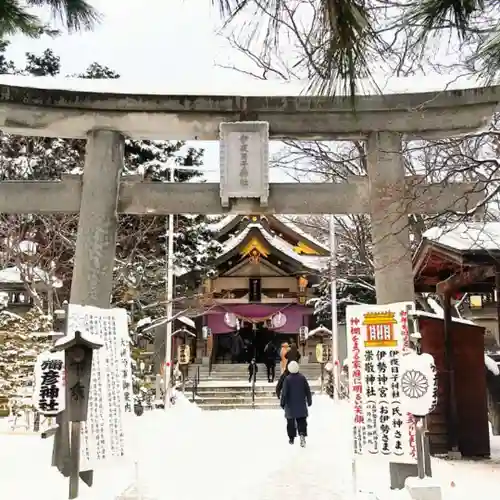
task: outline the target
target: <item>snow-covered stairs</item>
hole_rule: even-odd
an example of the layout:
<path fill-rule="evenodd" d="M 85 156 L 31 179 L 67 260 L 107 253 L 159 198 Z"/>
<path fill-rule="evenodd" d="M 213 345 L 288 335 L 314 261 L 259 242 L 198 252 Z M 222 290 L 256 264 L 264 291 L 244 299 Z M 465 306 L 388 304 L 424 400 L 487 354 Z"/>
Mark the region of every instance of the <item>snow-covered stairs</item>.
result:
<path fill-rule="evenodd" d="M 200 365 L 198 364 L 190 365 L 188 378 L 193 378 L 199 367 L 200 381 L 248 381 L 249 376 L 248 369 L 248 364 L 231 364 L 217 363 L 212 366 L 211 372 L 207 365 Z M 317 363 L 300 364 L 300 370 L 310 382 L 319 380 L 321 373 L 321 366 Z M 258 364 L 257 382 L 267 382 L 267 372 L 264 364 Z M 275 381 L 280 377 L 280 367 L 277 363 Z"/>
<path fill-rule="evenodd" d="M 240 385 L 234 385 L 228 382 L 228 386 L 222 387 L 216 387 L 212 385 L 202 385 L 198 387 L 197 395 L 195 397 L 195 401 L 200 408 L 206 410 L 254 409 L 279 409 L 279 402 L 276 396 L 274 385 L 269 384 L 265 386 L 256 385 L 255 390 L 255 396 L 252 401 L 252 388 L 250 384 Z"/>
<path fill-rule="evenodd" d="M 279 377 L 278 371 L 274 383 L 268 383 L 264 364 L 259 366 L 259 370 L 255 386 L 255 392 L 252 396 L 252 385 L 248 380 L 248 364 L 218 364 L 214 365 L 210 374 L 207 367 L 200 365 L 200 380 L 195 397 L 195 401 L 200 408 L 207 410 L 252 409 L 279 409 L 279 402 L 275 394 L 276 383 Z M 320 388 L 319 378 L 320 374 L 320 366 L 316 364 L 301 365 L 301 372 L 305 374 L 314 392 L 319 392 Z M 192 399 L 192 387 L 191 383 L 197 370 L 197 365 L 192 365 L 189 372 L 189 382 L 186 389 Z"/>

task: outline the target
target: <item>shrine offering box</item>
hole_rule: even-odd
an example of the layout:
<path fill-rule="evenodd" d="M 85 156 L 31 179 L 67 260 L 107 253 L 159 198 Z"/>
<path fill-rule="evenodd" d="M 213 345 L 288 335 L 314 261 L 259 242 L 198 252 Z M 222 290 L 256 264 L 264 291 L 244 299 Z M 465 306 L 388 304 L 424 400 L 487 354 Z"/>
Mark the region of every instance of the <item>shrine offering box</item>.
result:
<path fill-rule="evenodd" d="M 464 457 L 484 457 L 490 455 L 486 378 L 484 358 L 484 329 L 467 321 L 453 318 L 450 329 L 454 374 L 456 407 L 457 411 L 457 433 L 459 449 Z M 422 352 L 431 354 L 434 358 L 438 376 L 438 405 L 428 417 L 428 425 L 431 454 L 447 453 L 449 425 L 447 419 L 448 387 L 445 352 L 445 344 L 444 321 L 441 317 L 418 311 L 417 316 L 421 340 Z"/>

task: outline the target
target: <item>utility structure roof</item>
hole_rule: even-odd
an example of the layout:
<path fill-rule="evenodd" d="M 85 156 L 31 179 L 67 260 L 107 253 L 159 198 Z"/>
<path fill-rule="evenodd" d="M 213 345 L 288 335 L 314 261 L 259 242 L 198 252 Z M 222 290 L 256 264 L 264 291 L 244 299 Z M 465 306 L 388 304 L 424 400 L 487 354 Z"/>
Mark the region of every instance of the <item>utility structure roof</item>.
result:
<path fill-rule="evenodd" d="M 457 291 L 466 292 L 483 292 L 491 291 L 495 285 L 494 269 L 500 264 L 500 223 L 494 222 L 468 222 L 432 228 L 424 233 L 423 238 L 413 257 L 413 268 L 416 292 L 435 292 L 437 284 L 449 278 L 453 275 L 462 276 Z M 469 272 L 474 270 L 476 278 Z M 482 273 L 476 273 L 480 269 L 484 269 Z"/>

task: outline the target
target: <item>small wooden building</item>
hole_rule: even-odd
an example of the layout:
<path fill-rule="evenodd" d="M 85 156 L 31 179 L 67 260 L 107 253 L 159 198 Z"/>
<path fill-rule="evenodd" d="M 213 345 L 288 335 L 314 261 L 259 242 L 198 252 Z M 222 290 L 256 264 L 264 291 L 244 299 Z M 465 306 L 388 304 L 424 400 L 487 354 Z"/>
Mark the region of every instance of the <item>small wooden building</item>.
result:
<path fill-rule="evenodd" d="M 447 438 L 446 451 L 458 451 L 467 456 L 484 456 L 489 454 L 489 448 L 486 372 L 484 360 L 486 329 L 490 330 L 489 337 L 491 342 L 498 338 L 500 317 L 500 223 L 473 222 L 432 229 L 426 232 L 414 256 L 414 272 L 415 288 L 417 292 L 439 294 L 444 307 L 444 318 L 436 320 L 422 320 L 422 349 L 434 355 L 441 368 L 440 385 L 440 397 L 442 402 L 430 419 L 435 425 L 434 430 L 436 434 L 445 433 Z M 474 323 L 468 324 L 452 317 L 457 316 L 457 309 L 466 318 L 474 314 Z M 488 326 L 480 320 L 489 316 L 477 313 L 487 311 L 495 313 L 488 320 Z"/>
<path fill-rule="evenodd" d="M 447 454 L 450 445 L 449 430 L 450 411 L 456 414 L 456 443 L 462 455 L 468 457 L 480 457 L 489 456 L 490 452 L 487 395 L 484 360 L 484 329 L 470 321 L 452 318 L 451 338 L 453 369 L 451 373 L 447 370 L 446 347 L 446 339 L 444 329 L 444 320 L 436 315 L 417 311 L 422 352 L 430 354 L 434 357 L 438 376 L 438 405 L 427 420 L 431 454 Z M 450 401 L 449 386 L 454 387 L 455 401 Z"/>

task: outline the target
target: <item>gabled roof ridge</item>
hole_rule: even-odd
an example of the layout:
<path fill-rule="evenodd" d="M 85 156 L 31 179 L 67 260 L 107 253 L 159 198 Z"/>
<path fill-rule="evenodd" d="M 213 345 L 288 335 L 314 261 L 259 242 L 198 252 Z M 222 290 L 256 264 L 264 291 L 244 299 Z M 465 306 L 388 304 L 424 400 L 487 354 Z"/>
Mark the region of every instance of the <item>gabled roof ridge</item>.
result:
<path fill-rule="evenodd" d="M 256 229 L 261 233 L 267 243 L 280 252 L 295 261 L 310 269 L 321 269 L 326 266 L 322 265 L 325 260 L 325 256 L 303 256 L 297 253 L 292 245 L 278 235 L 272 233 L 262 226 L 262 224 L 255 222 L 251 222 L 244 227 L 244 229 L 233 235 L 222 245 L 222 251 L 221 256 L 233 250 L 246 239 L 246 238 L 251 231 Z"/>
<path fill-rule="evenodd" d="M 288 227 L 298 235 L 310 241 L 310 242 L 326 251 L 331 251 L 328 245 L 315 238 L 315 237 L 303 230 L 294 222 L 288 219 L 289 216 L 285 214 L 274 214 L 273 216 L 274 218 Z"/>
<path fill-rule="evenodd" d="M 284 225 L 294 233 L 297 235 L 299 241 L 303 239 L 323 250 L 329 252 L 330 250 L 328 245 L 322 242 L 307 232 L 303 230 L 294 222 L 287 218 L 290 216 L 283 214 L 269 214 L 265 216 L 269 219 L 273 219 Z M 233 214 L 228 214 L 219 221 L 208 225 L 209 229 L 219 234 L 221 233 L 234 222 L 236 218 L 241 218 L 243 221 L 244 216 Z M 257 224 L 262 225 L 260 221 L 256 222 L 252 221 L 249 219 L 247 224 Z M 250 217 L 251 213 L 247 215 Z"/>

